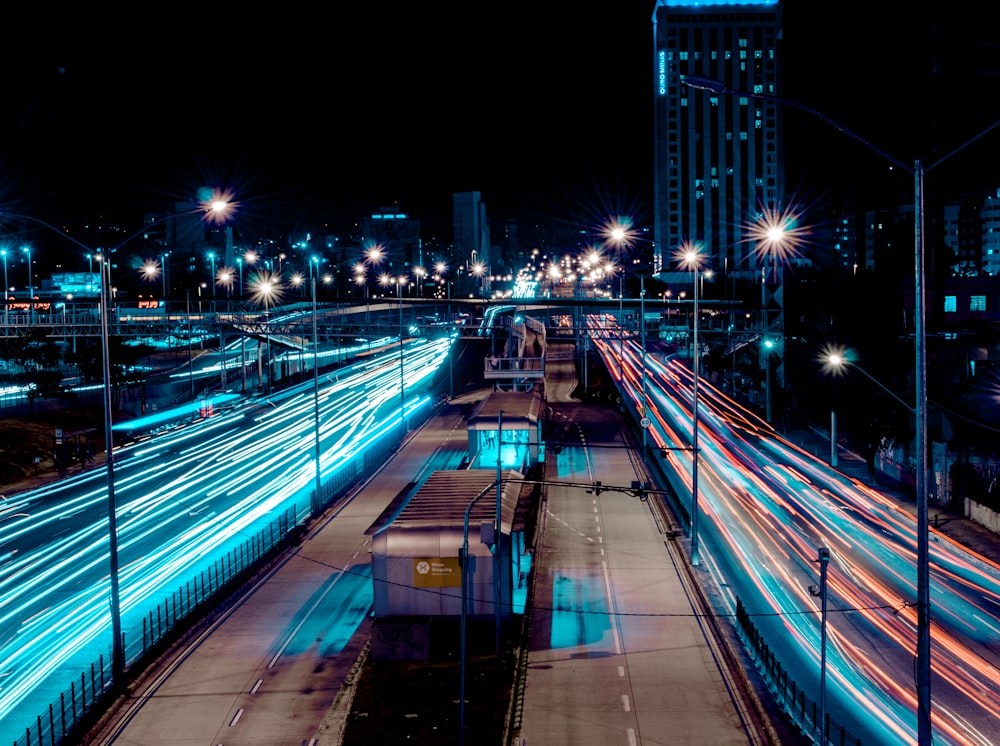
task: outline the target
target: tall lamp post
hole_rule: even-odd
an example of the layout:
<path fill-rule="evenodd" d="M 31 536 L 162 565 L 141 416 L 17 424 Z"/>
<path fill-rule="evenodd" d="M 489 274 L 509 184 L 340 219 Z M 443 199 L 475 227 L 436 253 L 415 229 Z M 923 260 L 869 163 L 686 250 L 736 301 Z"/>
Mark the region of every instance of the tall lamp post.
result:
<path fill-rule="evenodd" d="M 33 293 L 32 262 L 31 251 L 30 247 L 24 246 L 21 250 L 27 254 L 28 276 L 27 290 L 29 309 L 29 323 L 33 323 L 32 319 L 34 306 L 33 301 Z"/>
<path fill-rule="evenodd" d="M 0 255 L 2 255 L 4 268 L 4 306 L 5 324 L 9 322 L 8 295 L 9 290 L 7 270 L 7 249 L 0 249 Z"/>
<path fill-rule="evenodd" d="M 212 297 L 215 298 L 215 287 L 216 279 L 215 266 L 215 262 L 216 256 L 214 252 L 209 252 L 207 256 L 210 262 L 211 269 L 212 287 Z"/>
<path fill-rule="evenodd" d="M 616 247 L 617 259 L 617 271 L 619 275 L 619 315 L 618 319 L 619 333 L 619 363 L 620 383 L 624 394 L 624 364 L 623 359 L 624 337 L 623 290 L 624 273 L 625 275 L 624 251 L 631 236 L 631 221 L 625 218 L 620 218 L 605 228 L 607 240 Z"/>
<path fill-rule="evenodd" d="M 99 311 L 101 320 L 101 339 L 102 343 L 104 408 L 109 546 L 110 613 L 112 632 L 112 684 L 116 689 L 124 686 L 125 652 L 121 630 L 117 522 L 117 510 L 115 488 L 112 419 L 112 392 L 109 335 L 109 298 L 113 290 L 111 286 L 109 254 L 124 246 L 148 228 L 148 224 L 138 231 L 129 236 L 108 252 L 99 254 L 90 251 L 89 247 L 47 222 L 31 216 L 8 213 L 9 216 L 35 223 L 64 237 L 87 252 L 88 261 L 98 260 L 101 274 Z M 162 222 L 183 214 L 200 213 L 207 217 L 223 214 L 230 206 L 226 201 L 218 200 L 214 202 L 202 201 L 198 207 L 188 213 L 181 213 L 164 216 L 158 220 Z M 30 250 L 26 246 L 25 250 L 29 255 L 29 279 L 30 275 Z"/>
<path fill-rule="evenodd" d="M 405 413 L 405 386 L 404 363 L 404 332 L 403 317 L 402 294 L 402 287 L 407 281 L 406 276 L 401 275 L 396 278 L 397 295 L 399 311 L 400 378 L 401 423 L 403 428 L 404 434 L 408 429 L 408 425 Z"/>
<path fill-rule="evenodd" d="M 312 305 L 312 334 L 313 356 L 314 427 L 315 439 L 315 479 L 313 509 L 313 514 L 317 515 L 322 508 L 323 502 L 321 498 L 321 474 L 320 465 L 321 453 L 320 430 L 319 403 L 318 341 L 318 331 L 317 282 L 316 278 L 312 276 L 311 281 Z"/>
<path fill-rule="evenodd" d="M 925 239 L 924 210 L 924 183 L 926 174 L 990 132 L 1000 126 L 999 120 L 926 167 L 919 157 L 910 164 L 893 156 L 819 111 L 803 104 L 781 97 L 732 89 L 720 80 L 698 76 L 682 75 L 681 82 L 691 87 L 731 96 L 740 96 L 787 105 L 805 112 L 823 121 L 913 176 L 914 180 L 915 328 L 915 400 L 916 425 L 915 444 L 917 466 L 915 484 L 917 511 L 918 550 L 917 555 L 917 715 L 918 745 L 929 746 L 932 741 L 931 699 L 929 543 L 927 473 L 927 419 L 924 243 Z"/>
<path fill-rule="evenodd" d="M 160 271 L 162 278 L 162 291 L 164 300 L 166 299 L 168 294 L 167 265 L 167 257 L 169 256 L 169 252 L 165 252 L 160 257 Z"/>
<path fill-rule="evenodd" d="M 262 359 L 266 357 L 266 392 L 269 396 L 271 392 L 271 366 L 269 320 L 269 307 L 281 295 L 281 287 L 278 276 L 268 272 L 262 272 L 254 277 L 251 283 L 253 301 L 264 307 L 265 317 L 263 330 L 265 341 L 265 345 L 263 349 L 258 348 L 260 354 L 258 355 L 260 376 L 264 376 L 264 367 Z"/>
<path fill-rule="evenodd" d="M 676 257 L 683 268 L 691 270 L 693 275 L 693 333 L 692 366 L 693 381 L 692 388 L 692 475 L 691 488 L 692 492 L 690 529 L 691 533 L 691 564 L 695 566 L 700 563 L 699 548 L 698 468 L 699 454 L 699 433 L 698 388 L 700 354 L 698 333 L 699 325 L 699 299 L 700 269 L 704 256 L 699 245 L 688 243 L 681 246 Z"/>
<path fill-rule="evenodd" d="M 400 357 L 399 355 L 401 423 L 405 432 L 407 428 L 405 413 L 405 388 L 404 365 L 404 332 L 402 298 L 402 287 L 407 281 L 405 274 L 394 277 L 384 272 L 379 278 L 379 283 L 383 288 L 395 283 L 397 291 L 397 300 L 399 312 L 399 339 Z"/>
<path fill-rule="evenodd" d="M 817 551 L 817 561 L 820 565 L 820 584 L 818 588 L 810 585 L 809 590 L 812 595 L 819 595 L 821 602 L 821 653 L 817 724 L 818 738 L 818 744 L 826 744 L 826 698 L 827 638 L 827 577 L 830 554 L 828 547 L 819 547 Z"/>
<path fill-rule="evenodd" d="M 99 255 L 99 267 L 101 271 L 100 305 L 103 371 L 104 381 L 104 417 L 108 514 L 109 528 L 110 596 L 112 631 L 112 676 L 117 685 L 122 685 L 125 665 L 121 626 L 118 553 L 117 510 L 115 492 L 114 463 L 113 451 L 111 369 L 108 324 L 110 281 L 110 262 L 106 255 Z"/>

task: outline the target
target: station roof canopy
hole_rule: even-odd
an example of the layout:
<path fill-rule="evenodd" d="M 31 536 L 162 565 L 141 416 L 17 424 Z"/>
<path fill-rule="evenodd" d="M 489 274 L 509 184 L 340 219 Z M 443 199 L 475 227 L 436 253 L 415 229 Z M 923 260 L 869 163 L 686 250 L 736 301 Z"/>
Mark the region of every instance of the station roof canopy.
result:
<path fill-rule="evenodd" d="M 433 472 L 416 493 L 391 515 L 383 514 L 366 533 L 372 534 L 383 530 L 412 529 L 463 525 L 466 510 L 477 495 L 483 494 L 470 511 L 470 525 L 476 526 L 484 522 L 492 522 L 496 515 L 496 471 L 481 469 L 465 470 L 445 470 Z M 501 529 L 508 534 L 514 522 L 523 483 L 523 476 L 516 470 L 501 471 Z"/>
<path fill-rule="evenodd" d="M 543 405 L 543 399 L 539 392 L 535 389 L 526 392 L 514 391 L 494 391 L 480 403 L 469 419 L 469 429 L 484 430 L 496 430 L 498 423 L 509 424 L 513 427 L 519 426 L 523 429 L 528 424 L 537 424 Z"/>

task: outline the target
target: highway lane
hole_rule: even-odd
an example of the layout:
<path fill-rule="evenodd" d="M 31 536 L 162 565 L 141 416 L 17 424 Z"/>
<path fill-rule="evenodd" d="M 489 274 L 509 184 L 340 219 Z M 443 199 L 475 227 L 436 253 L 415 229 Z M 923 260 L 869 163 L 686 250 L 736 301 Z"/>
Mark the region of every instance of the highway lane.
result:
<path fill-rule="evenodd" d="M 699 385 L 699 483 L 700 539 L 707 561 L 729 592 L 733 608 L 738 597 L 790 676 L 813 700 L 818 696 L 820 664 L 819 600 L 808 589 L 818 583 L 817 549 L 830 548 L 828 588 L 827 713 L 864 742 L 916 743 L 914 667 L 916 616 L 916 528 L 913 518 L 868 486 L 848 478 L 779 437 L 770 426 L 703 381 Z M 969 552 L 931 529 L 933 713 L 935 743 L 989 744 L 1000 738 L 1000 655 L 1000 566 Z M 690 370 L 681 362 L 645 355 L 645 382 L 652 418 L 651 434 L 656 445 L 670 448 L 690 445 L 692 389 Z M 672 450 L 655 454 L 690 511 L 692 463 L 690 450 Z M 634 339 L 626 338 L 623 388 L 631 407 L 641 397 L 643 356 Z M 609 320 L 595 317 L 596 345 L 615 377 L 619 368 L 617 330 Z"/>
<path fill-rule="evenodd" d="M 650 481 L 635 447 L 625 438 L 617 411 L 572 401 L 569 396 L 575 379 L 570 362 L 567 379 L 560 380 L 548 367 L 546 381 L 555 429 L 561 433 L 561 453 L 549 455 L 545 471 L 547 487 L 535 550 L 531 632 L 520 737 L 526 743 L 618 744 L 693 743 L 740 745 L 765 743 L 767 727 L 739 676 L 730 669 L 705 619 L 709 613 L 694 590 L 673 537 L 675 528 L 654 499 L 644 500 L 627 489 L 635 481 Z M 598 492 L 586 487 L 597 481 L 612 488 Z"/>
<path fill-rule="evenodd" d="M 249 543 L 277 519 L 287 528 L 303 522 L 310 511 L 310 493 L 315 483 L 315 392 L 311 381 L 251 405 L 221 412 L 209 419 L 115 451 L 115 491 L 117 506 L 122 625 L 127 661 L 136 659 L 153 622 L 150 611 L 168 607 L 195 584 L 207 582 L 223 557 Z M 91 665 L 110 665 L 110 637 L 106 472 L 92 469 L 33 492 L 15 495 L 0 507 L 0 738 L 13 743 L 75 680 L 90 683 Z M 321 471 L 324 481 L 343 479 L 360 472 L 373 443 L 392 449 L 401 420 L 400 377 L 405 379 L 407 418 L 420 419 L 428 412 L 432 401 L 422 392 L 448 354 L 450 340 L 407 342 L 402 372 L 398 345 L 321 378 L 319 395 Z"/>
<path fill-rule="evenodd" d="M 318 742 L 334 743 L 343 723 L 343 712 L 331 708 L 370 636 L 372 596 L 369 529 L 401 491 L 415 491 L 433 471 L 467 449 L 467 424 L 462 415 L 464 401 L 446 404 L 420 428 L 411 431 L 390 460 L 313 526 L 303 541 L 216 624 L 164 661 L 101 732 L 92 734 L 94 744 L 141 744 L 147 746 L 224 743 L 228 746 Z"/>

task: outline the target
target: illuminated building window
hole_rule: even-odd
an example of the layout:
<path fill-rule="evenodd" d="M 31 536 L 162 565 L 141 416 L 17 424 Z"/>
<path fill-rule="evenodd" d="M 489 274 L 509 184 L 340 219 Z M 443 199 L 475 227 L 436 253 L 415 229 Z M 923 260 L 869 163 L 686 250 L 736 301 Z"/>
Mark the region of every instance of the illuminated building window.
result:
<path fill-rule="evenodd" d="M 957 310 L 957 300 L 955 295 L 949 295 L 945 296 L 944 303 L 944 311 L 947 313 L 955 313 Z"/>
<path fill-rule="evenodd" d="M 986 311 L 986 295 L 974 295 L 970 297 L 969 310 L 972 311 Z"/>

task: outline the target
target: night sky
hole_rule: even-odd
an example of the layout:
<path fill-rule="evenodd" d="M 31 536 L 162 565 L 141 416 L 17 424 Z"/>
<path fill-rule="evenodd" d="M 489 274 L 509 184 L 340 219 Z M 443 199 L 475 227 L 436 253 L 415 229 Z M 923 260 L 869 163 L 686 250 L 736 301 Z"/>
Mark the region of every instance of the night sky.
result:
<path fill-rule="evenodd" d="M 0 95 L 0 206 L 57 221 L 188 197 L 200 186 L 226 184 L 242 198 L 278 211 L 290 223 L 321 213 L 363 214 L 376 205 L 399 204 L 404 210 L 450 218 L 452 192 L 479 189 L 492 214 L 508 212 L 545 220 L 578 210 L 581 221 L 622 210 L 652 215 L 652 2 L 595 5 L 517 1 L 500 4 L 336 3 L 300 11 L 275 5 L 227 13 L 209 5 L 187 14 L 176 6 L 129 16 L 94 10 L 51 11 L 18 27 L 18 42 L 2 50 L 5 84 Z M 945 153 L 1000 118 L 1000 33 L 974 9 L 944 18 L 916 17 L 913 3 L 795 3 L 785 7 L 785 96 L 819 110 L 905 162 L 933 148 L 934 137 Z M 853 173 L 884 169 L 885 162 L 809 115 L 791 113 L 787 129 L 788 187 L 803 199 L 816 200 L 832 191 L 859 188 Z M 1000 130 L 940 170 L 963 178 L 970 174 L 1000 184 Z M 929 75 L 935 48 L 940 75 Z"/>

